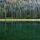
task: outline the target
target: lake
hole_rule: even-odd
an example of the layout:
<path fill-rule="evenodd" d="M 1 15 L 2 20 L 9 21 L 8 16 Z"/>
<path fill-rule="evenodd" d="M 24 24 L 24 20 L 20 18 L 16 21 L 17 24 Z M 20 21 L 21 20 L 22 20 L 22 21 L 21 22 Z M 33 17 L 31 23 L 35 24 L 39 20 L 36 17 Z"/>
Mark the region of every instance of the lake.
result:
<path fill-rule="evenodd" d="M 40 40 L 40 23 L 38 22 L 39 23 L 35 22 L 30 22 L 32 23 L 28 22 L 0 22 L 0 40 Z"/>

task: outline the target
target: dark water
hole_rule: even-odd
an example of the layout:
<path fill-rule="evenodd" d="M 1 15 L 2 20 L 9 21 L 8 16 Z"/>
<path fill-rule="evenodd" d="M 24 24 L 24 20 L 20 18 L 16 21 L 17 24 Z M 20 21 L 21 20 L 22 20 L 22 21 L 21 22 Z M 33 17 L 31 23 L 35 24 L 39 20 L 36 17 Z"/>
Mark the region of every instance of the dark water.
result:
<path fill-rule="evenodd" d="M 5 22 L 7 23 L 3 22 L 0 22 L 0 40 L 40 40 L 40 23 L 34 23 L 33 21 L 33 23 L 21 22 L 11 22 L 13 23 Z"/>

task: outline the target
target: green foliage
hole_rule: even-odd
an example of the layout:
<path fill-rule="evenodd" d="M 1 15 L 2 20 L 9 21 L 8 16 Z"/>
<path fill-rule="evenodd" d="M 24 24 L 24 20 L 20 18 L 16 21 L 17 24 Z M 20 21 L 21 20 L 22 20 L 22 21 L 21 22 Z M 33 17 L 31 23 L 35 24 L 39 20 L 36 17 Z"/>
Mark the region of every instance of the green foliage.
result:
<path fill-rule="evenodd" d="M 23 19 L 28 18 L 37 18 L 37 15 L 38 13 L 36 9 L 38 8 L 36 6 L 34 10 L 32 5 L 31 7 L 29 3 L 29 5 L 25 3 L 22 2 L 24 1 L 19 1 L 15 4 L 9 4 L 7 5 L 6 3 L 6 7 L 4 4 L 4 6 L 0 5 L 0 15 L 3 16 L 5 14 L 9 17 L 13 16 L 14 19 L 14 17 L 17 18 L 25 18 Z"/>

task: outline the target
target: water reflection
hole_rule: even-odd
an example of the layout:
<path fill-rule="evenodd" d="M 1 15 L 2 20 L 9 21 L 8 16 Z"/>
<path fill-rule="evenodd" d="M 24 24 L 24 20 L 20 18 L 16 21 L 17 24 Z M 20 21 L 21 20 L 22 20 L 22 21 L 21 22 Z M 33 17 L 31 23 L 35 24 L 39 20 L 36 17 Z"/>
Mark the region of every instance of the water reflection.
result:
<path fill-rule="evenodd" d="M 9 31 L 13 32 L 14 31 L 18 31 L 29 30 L 40 29 L 40 23 L 33 23 L 21 22 L 11 22 L 13 23 L 9 22 L 4 23 L 6 22 L 0 22 L 0 32 L 3 31 L 7 30 L 7 31 L 11 32 Z"/>
<path fill-rule="evenodd" d="M 11 22 L 13 23 L 9 22 L 0 22 L 0 39 L 2 36 L 2 39 L 5 39 L 5 37 L 9 40 L 11 39 L 16 40 L 21 40 L 19 39 L 28 40 L 26 39 L 30 40 L 28 39 L 32 40 L 30 39 L 34 40 L 38 40 L 37 39 L 39 40 L 40 38 L 40 23 L 36 23 L 32 22 L 33 23 L 21 22 Z"/>

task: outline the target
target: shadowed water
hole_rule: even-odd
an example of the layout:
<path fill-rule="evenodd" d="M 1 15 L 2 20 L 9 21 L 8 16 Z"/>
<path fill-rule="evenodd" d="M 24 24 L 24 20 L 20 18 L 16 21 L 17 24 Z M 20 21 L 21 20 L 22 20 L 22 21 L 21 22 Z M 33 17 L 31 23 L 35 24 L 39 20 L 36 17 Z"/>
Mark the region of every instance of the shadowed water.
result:
<path fill-rule="evenodd" d="M 0 22 L 0 40 L 40 40 L 40 23 L 36 23 L 32 22 L 34 23 L 21 22 L 11 22 L 13 23 L 9 22 L 11 23 L 7 22 L 9 23 L 5 22 L 7 23 L 3 22 Z"/>
<path fill-rule="evenodd" d="M 15 27 L 15 30 L 20 30 L 25 29 L 23 30 L 30 29 L 40 29 L 40 23 L 33 23 L 21 22 L 12 22 L 8 23 L 10 22 L 4 23 L 6 22 L 0 22 L 0 28 L 1 26 L 0 30 L 3 26 L 4 29 L 6 27 L 10 29 L 10 28 L 14 29 Z"/>

